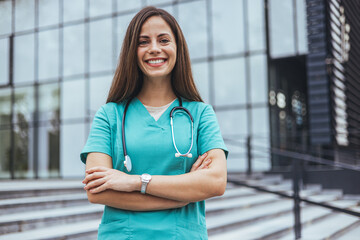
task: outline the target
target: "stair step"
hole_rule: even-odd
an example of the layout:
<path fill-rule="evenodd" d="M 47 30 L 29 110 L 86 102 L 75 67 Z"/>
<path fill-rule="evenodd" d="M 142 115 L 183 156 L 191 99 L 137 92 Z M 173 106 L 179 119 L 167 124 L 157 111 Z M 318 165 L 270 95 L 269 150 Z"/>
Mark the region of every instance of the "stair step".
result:
<path fill-rule="evenodd" d="M 53 208 L 66 207 L 78 205 L 84 205 L 88 204 L 87 196 L 84 190 L 83 193 L 68 194 L 58 195 L 42 196 L 32 197 L 27 197 L 11 199 L 0 199 L 0 215 L 12 213 L 37 210 L 41 210 Z"/>
<path fill-rule="evenodd" d="M 208 215 L 212 213 L 220 213 L 229 210 L 233 211 L 236 208 L 247 208 L 276 201 L 277 201 L 281 198 L 278 196 L 273 194 L 263 193 L 259 193 L 256 195 L 250 196 L 246 196 L 239 198 L 234 198 L 226 199 L 219 201 L 213 201 L 209 202 L 205 205 L 207 214 Z"/>
<path fill-rule="evenodd" d="M 71 240 L 92 240 L 97 238 L 97 230 L 101 220 L 92 220 L 90 221 L 83 221 L 76 223 L 62 224 L 61 227 L 57 226 L 38 228 L 40 229 L 31 230 L 23 232 L 7 234 L 5 235 L 0 235 L 0 240 L 58 240 L 62 239 Z"/>
<path fill-rule="evenodd" d="M 80 179 L 78 180 L 31 180 L 25 181 L 15 180 L 3 182 L 0 182 L 0 199 L 7 199 L 24 197 L 28 197 L 50 195 L 67 194 L 80 193 L 84 192 L 82 183 Z"/>
<path fill-rule="evenodd" d="M 281 216 L 262 221 L 255 224 L 227 232 L 214 235 L 209 237 L 210 240 L 229 240 L 240 239 L 244 240 L 249 239 L 279 239 L 278 236 L 287 232 L 293 227 L 294 223 L 294 218 L 292 212 Z M 301 211 L 301 219 L 303 224 L 310 222 L 316 221 L 330 214 L 332 212 L 329 210 L 324 208 L 312 206 L 308 206 Z"/>
<path fill-rule="evenodd" d="M 100 220 L 104 207 L 101 205 L 88 205 L 86 206 L 80 206 L 57 209 L 38 211 L 10 214 L 0 216 L 0 234 L 3 234 L 15 232 L 19 232 L 41 227 L 45 226 L 57 225 L 72 222 L 82 221 L 95 218 Z"/>
<path fill-rule="evenodd" d="M 211 198 L 205 201 L 210 202 L 217 200 L 216 201 L 237 197 L 241 197 L 246 196 L 253 195 L 257 193 L 257 191 L 253 189 L 244 187 L 238 187 L 236 188 L 226 189 L 224 195 L 216 197 Z"/>
<path fill-rule="evenodd" d="M 340 236 L 334 239 L 341 240 L 353 240 L 359 237 L 360 235 L 360 222 L 357 222 L 359 223 L 353 225 L 353 226 L 348 228 L 347 232 Z"/>
<path fill-rule="evenodd" d="M 301 234 L 302 239 L 332 239 L 335 235 L 339 234 L 343 231 L 346 231 L 347 228 L 351 227 L 352 224 L 355 224 L 360 221 L 357 217 L 349 215 L 342 213 L 333 213 L 332 215 L 322 220 L 312 224 L 303 226 Z M 290 240 L 294 238 L 293 234 L 289 234 L 281 238 L 281 240 Z M 354 240 L 354 235 L 353 238 Z"/>
<path fill-rule="evenodd" d="M 283 214 L 292 211 L 293 207 L 293 201 L 289 199 L 282 199 L 273 203 L 269 203 L 265 205 L 258 206 L 253 208 L 241 209 L 233 211 L 223 214 L 212 216 L 207 216 L 206 221 L 209 235 L 213 234 L 220 231 L 229 230 L 247 224 L 252 224 L 257 221 L 275 217 Z"/>

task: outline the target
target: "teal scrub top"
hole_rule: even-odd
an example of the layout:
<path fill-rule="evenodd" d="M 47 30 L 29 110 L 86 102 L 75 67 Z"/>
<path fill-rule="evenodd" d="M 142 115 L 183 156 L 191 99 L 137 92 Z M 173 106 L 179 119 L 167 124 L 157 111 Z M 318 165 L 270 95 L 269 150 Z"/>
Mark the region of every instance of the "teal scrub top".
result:
<path fill-rule="evenodd" d="M 113 168 L 129 174 L 139 175 L 146 173 L 153 175 L 177 175 L 189 172 L 193 164 L 197 160 L 198 156 L 212 149 L 223 149 L 227 157 L 228 152 L 223 140 L 213 108 L 209 105 L 201 102 L 190 102 L 183 99 L 183 106 L 189 110 L 194 120 L 194 142 L 191 152 L 193 158 L 181 157 L 175 157 L 175 150 L 172 139 L 170 121 L 170 112 L 172 108 L 179 105 L 178 99 L 173 102 L 157 121 L 151 116 L 145 106 L 135 97 L 131 102 L 127 110 L 125 126 L 126 136 L 125 136 L 127 152 L 132 161 L 132 169 L 129 173 L 123 165 L 124 158 L 122 144 L 121 125 L 125 103 L 107 103 L 98 110 L 94 118 L 89 136 L 80 156 L 83 163 L 86 163 L 87 154 L 91 152 L 99 152 L 104 153 L 112 157 Z M 139 239 L 166 240 L 177 239 L 181 240 L 188 239 L 208 239 L 205 218 L 205 202 L 201 201 L 188 204 L 181 208 L 147 212 L 129 211 L 105 206 L 103 215 L 98 232 L 98 240 L 131 239 Z M 174 134 L 177 147 L 181 153 L 185 153 L 189 150 L 191 143 L 191 123 L 188 115 L 178 111 L 174 117 Z"/>

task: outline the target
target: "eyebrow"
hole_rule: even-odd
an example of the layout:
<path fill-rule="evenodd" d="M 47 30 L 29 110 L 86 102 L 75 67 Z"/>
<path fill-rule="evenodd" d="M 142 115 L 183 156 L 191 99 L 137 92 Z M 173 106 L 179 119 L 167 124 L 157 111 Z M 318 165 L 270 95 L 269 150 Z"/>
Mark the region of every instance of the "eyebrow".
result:
<path fill-rule="evenodd" d="M 160 34 L 156 37 L 169 36 L 171 35 L 167 33 L 166 33 L 162 33 Z M 148 38 L 146 39 L 151 38 L 149 36 L 145 35 L 140 35 L 139 38 Z"/>

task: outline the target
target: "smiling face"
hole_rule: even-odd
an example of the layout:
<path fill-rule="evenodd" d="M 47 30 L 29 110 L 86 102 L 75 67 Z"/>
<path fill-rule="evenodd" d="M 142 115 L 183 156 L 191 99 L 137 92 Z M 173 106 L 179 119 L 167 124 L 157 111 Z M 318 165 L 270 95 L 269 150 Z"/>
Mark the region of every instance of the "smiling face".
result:
<path fill-rule="evenodd" d="M 175 65 L 176 61 L 176 41 L 170 27 L 161 17 L 157 16 L 153 16 L 146 20 L 141 29 L 138 42 L 137 55 L 138 61 L 138 65 L 146 78 L 150 79 L 163 78 L 170 79 L 172 71 Z"/>

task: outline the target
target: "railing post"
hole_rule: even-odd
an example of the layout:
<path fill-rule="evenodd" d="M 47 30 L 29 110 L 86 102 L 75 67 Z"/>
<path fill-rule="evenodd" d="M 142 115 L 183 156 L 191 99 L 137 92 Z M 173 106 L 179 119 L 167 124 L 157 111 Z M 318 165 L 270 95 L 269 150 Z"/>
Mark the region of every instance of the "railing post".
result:
<path fill-rule="evenodd" d="M 300 239 L 301 237 L 301 229 L 300 202 L 300 193 L 299 195 L 300 189 L 301 174 L 300 169 L 300 161 L 297 159 L 292 159 L 293 165 L 293 188 L 294 208 L 294 220 L 295 239 Z"/>
<path fill-rule="evenodd" d="M 247 174 L 249 177 L 252 173 L 252 162 L 251 145 L 251 137 L 249 134 L 247 137 Z"/>

